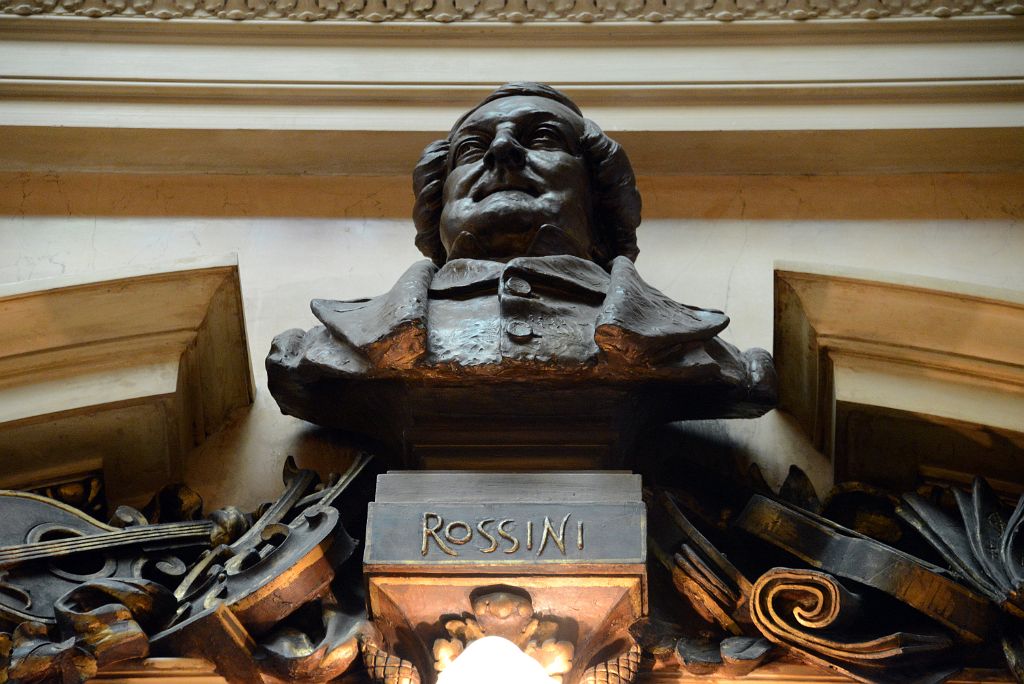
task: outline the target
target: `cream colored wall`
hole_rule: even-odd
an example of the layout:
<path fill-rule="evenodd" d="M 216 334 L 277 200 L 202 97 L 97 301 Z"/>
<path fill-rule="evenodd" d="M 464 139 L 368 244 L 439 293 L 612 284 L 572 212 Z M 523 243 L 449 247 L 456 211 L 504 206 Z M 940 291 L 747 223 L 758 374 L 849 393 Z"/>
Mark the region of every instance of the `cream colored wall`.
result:
<path fill-rule="evenodd" d="M 100 174 L 33 175 L 0 173 L 0 282 L 10 282 L 238 252 L 250 348 L 258 390 L 255 404 L 189 456 L 186 480 L 214 506 L 230 503 L 250 506 L 274 496 L 280 488 L 280 466 L 287 453 L 323 470 L 342 454 L 300 421 L 281 415 L 266 389 L 262 361 L 276 332 L 315 324 L 307 303 L 313 297 L 344 298 L 381 293 L 419 256 L 412 244 L 411 195 L 407 177 L 329 177 L 151 176 Z M 1024 175 L 922 175 L 894 176 L 665 176 L 641 178 L 646 218 L 639 234 L 639 268 L 646 280 L 679 301 L 727 310 L 733 321 L 723 336 L 740 347 L 772 345 L 772 265 L 775 260 L 797 260 L 945 278 L 1024 292 Z M 770 480 L 779 481 L 791 462 L 807 468 L 820 488 L 828 484 L 829 466 L 787 417 L 775 411 L 759 420 L 728 422 L 728 433 L 763 465 Z"/>

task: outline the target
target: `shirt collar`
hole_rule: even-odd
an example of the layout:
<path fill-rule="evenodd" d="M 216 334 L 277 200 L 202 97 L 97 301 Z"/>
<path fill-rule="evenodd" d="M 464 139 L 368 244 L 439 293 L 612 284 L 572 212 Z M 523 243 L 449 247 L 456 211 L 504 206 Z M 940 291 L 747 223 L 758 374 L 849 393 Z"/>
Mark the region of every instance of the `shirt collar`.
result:
<path fill-rule="evenodd" d="M 608 273 L 594 262 L 569 255 L 555 255 L 539 257 L 518 257 L 506 263 L 475 259 L 455 259 L 448 262 L 437 271 L 430 285 L 430 295 L 438 297 L 454 297 L 478 291 L 497 291 L 498 280 L 505 274 L 524 276 L 564 290 L 577 291 L 602 297 L 606 294 L 610 278 Z"/>

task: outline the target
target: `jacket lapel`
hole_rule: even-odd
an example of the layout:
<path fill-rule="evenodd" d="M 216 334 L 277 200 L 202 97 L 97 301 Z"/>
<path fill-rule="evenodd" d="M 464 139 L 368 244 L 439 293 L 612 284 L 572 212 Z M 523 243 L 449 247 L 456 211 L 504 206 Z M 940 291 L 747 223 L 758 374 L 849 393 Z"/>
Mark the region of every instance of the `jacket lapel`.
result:
<path fill-rule="evenodd" d="M 622 362 L 645 364 L 664 362 L 713 337 L 726 328 L 730 320 L 723 312 L 690 306 L 674 301 L 641 279 L 631 260 L 620 256 L 613 261 L 610 285 L 596 324 L 595 341 L 609 359 L 617 359 Z"/>
<path fill-rule="evenodd" d="M 315 299 L 311 303 L 312 312 L 333 335 L 340 338 L 364 354 L 376 368 L 408 368 L 415 364 L 426 352 L 426 334 L 428 298 L 428 289 L 436 268 L 428 259 L 416 263 L 407 270 L 388 293 L 370 299 L 343 301 Z"/>

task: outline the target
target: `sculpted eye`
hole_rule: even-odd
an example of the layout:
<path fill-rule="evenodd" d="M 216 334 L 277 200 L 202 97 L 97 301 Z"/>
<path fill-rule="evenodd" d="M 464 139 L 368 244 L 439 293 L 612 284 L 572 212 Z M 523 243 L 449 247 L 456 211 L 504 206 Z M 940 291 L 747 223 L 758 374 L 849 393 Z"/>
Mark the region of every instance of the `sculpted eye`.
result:
<path fill-rule="evenodd" d="M 462 139 L 457 143 L 452 154 L 452 165 L 456 166 L 477 161 L 482 157 L 486 150 L 486 144 L 484 140 L 477 136 Z"/>
<path fill-rule="evenodd" d="M 547 150 L 570 151 L 570 146 L 560 129 L 552 125 L 541 124 L 532 131 L 527 140 L 527 146 L 533 149 Z"/>

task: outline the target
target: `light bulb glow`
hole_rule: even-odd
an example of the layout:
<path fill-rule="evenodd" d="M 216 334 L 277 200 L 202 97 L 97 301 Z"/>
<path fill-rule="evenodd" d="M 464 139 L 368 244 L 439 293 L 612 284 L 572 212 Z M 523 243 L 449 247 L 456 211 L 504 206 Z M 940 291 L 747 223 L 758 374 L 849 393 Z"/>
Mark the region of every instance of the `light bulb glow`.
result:
<path fill-rule="evenodd" d="M 483 682 L 490 684 L 552 684 L 555 680 L 547 675 L 544 668 L 536 661 L 511 642 L 501 637 L 489 636 L 470 643 L 439 676 L 436 684 L 479 684 Z"/>

